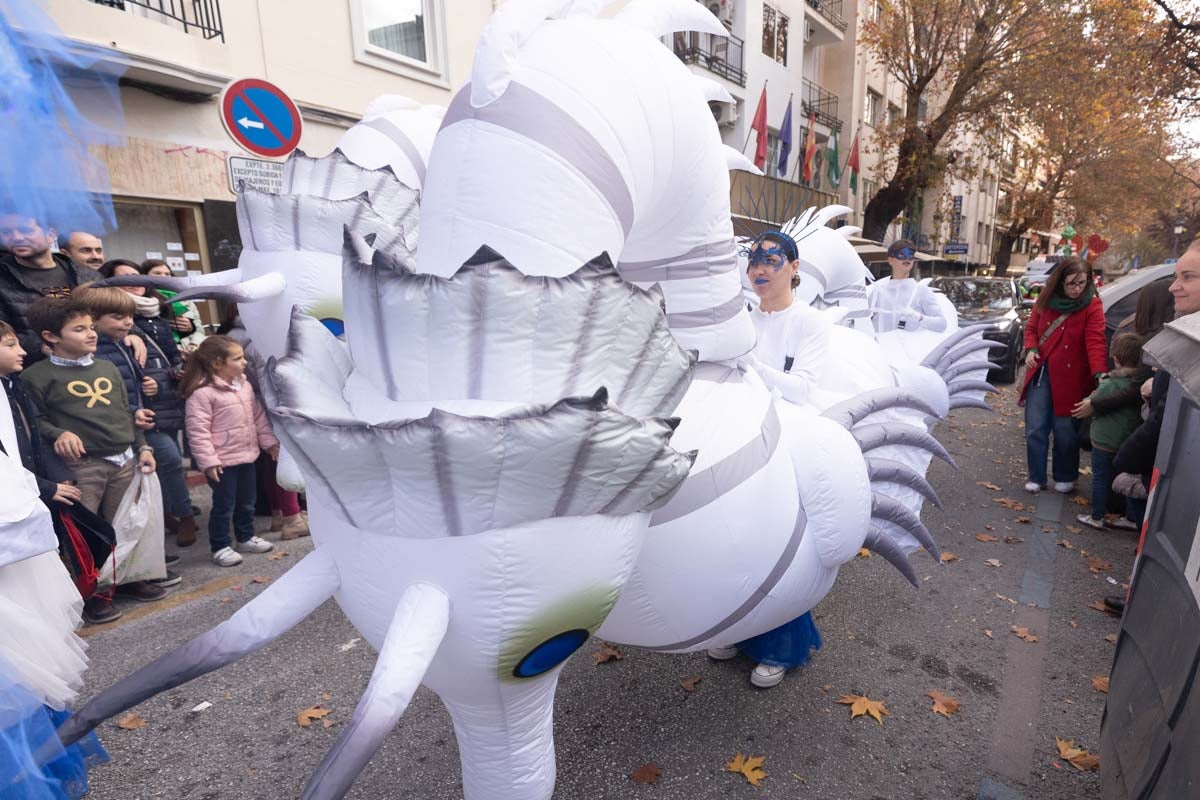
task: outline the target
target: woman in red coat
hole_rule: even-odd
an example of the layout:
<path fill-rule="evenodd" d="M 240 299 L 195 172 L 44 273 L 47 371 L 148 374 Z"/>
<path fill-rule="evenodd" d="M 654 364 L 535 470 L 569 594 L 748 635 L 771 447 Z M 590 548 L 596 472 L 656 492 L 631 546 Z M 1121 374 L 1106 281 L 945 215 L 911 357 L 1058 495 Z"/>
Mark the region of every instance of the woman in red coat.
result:
<path fill-rule="evenodd" d="M 1047 485 L 1047 460 L 1050 436 L 1053 432 L 1053 468 L 1054 490 L 1066 494 L 1073 492 L 1078 477 L 1080 421 L 1071 416 L 1072 409 L 1093 390 L 1098 376 L 1106 371 L 1105 315 L 1089 267 L 1083 260 L 1071 257 L 1060 262 L 1050 275 L 1035 305 L 1025 329 L 1026 371 L 1020 401 L 1025 408 L 1028 477 L 1026 491 L 1036 493 Z"/>

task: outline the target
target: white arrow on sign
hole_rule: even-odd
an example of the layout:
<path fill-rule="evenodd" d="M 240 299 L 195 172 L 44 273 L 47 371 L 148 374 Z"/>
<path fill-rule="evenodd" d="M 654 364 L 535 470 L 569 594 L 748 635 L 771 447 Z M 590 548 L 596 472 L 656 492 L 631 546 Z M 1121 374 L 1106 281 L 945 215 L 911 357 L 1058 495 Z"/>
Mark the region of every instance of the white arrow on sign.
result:
<path fill-rule="evenodd" d="M 244 116 L 236 121 L 244 128 L 251 128 L 262 129 L 265 127 L 263 123 L 249 118 Z"/>

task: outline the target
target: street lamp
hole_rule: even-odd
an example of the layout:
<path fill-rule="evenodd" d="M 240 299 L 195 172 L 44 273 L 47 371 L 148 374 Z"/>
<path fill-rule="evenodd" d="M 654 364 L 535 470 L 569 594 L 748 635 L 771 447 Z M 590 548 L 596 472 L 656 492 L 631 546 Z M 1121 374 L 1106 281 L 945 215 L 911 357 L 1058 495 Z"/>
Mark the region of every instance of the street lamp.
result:
<path fill-rule="evenodd" d="M 1185 231 L 1185 221 L 1181 219 L 1176 221 L 1173 230 L 1174 238 L 1173 243 L 1172 254 L 1178 258 L 1179 250 L 1180 240 Z"/>

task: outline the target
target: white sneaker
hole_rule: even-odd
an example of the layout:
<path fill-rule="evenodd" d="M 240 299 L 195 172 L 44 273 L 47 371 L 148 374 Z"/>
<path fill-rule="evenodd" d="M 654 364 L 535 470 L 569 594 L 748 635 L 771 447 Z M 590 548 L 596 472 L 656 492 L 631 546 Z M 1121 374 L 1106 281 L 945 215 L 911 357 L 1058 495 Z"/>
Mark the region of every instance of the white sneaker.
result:
<path fill-rule="evenodd" d="M 1032 494 L 1036 494 L 1040 492 L 1042 488 L 1040 484 L 1030 481 L 1024 485 L 1025 491 Z"/>
<path fill-rule="evenodd" d="M 244 541 L 237 542 L 236 549 L 241 552 L 258 553 L 265 553 L 274 549 L 273 544 L 257 536 L 253 536 L 249 539 Z"/>
<path fill-rule="evenodd" d="M 750 680 L 753 685 L 760 688 L 770 688 L 775 686 L 782 682 L 786 673 L 786 669 L 782 667 L 771 666 L 764 664 L 758 664 L 751 673 Z"/>
<path fill-rule="evenodd" d="M 1080 523 L 1095 530 L 1105 530 L 1104 520 L 1092 517 L 1090 513 L 1085 513 L 1077 515 L 1076 520 Z"/>
<path fill-rule="evenodd" d="M 711 648 L 707 651 L 708 656 L 715 660 L 728 660 L 737 656 L 738 650 L 734 644 L 730 646 Z"/>
<path fill-rule="evenodd" d="M 1106 524 L 1113 528 L 1122 530 L 1133 531 L 1140 531 L 1140 527 L 1134 522 L 1123 517 L 1107 520 L 1106 519 Z"/>
<path fill-rule="evenodd" d="M 231 567 L 242 563 L 243 559 L 241 555 L 236 552 L 230 547 L 227 546 L 213 553 L 212 558 L 213 562 L 222 567 Z"/>
<path fill-rule="evenodd" d="M 1075 482 L 1054 482 L 1054 490 L 1059 493 L 1064 494 L 1070 494 L 1074 492 L 1075 488 Z"/>

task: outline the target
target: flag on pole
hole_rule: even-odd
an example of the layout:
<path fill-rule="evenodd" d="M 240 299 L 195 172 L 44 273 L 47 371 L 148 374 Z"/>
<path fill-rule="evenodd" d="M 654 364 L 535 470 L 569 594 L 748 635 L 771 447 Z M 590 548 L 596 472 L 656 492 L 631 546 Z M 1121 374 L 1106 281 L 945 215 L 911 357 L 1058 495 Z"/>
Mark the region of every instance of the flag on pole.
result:
<path fill-rule="evenodd" d="M 803 174 L 805 183 L 812 184 L 814 175 L 813 172 L 813 162 L 815 157 L 816 151 L 815 114 L 810 114 L 809 125 L 806 140 Z"/>
<path fill-rule="evenodd" d="M 833 129 L 826 146 L 826 157 L 828 178 L 831 186 L 836 190 L 840 185 L 841 173 L 838 137 L 838 131 Z"/>
<path fill-rule="evenodd" d="M 792 147 L 792 99 L 790 96 L 779 134 L 779 155 L 777 169 L 777 174 L 786 178 L 787 173 L 787 166 Z"/>
<path fill-rule="evenodd" d="M 849 157 L 847 162 L 846 169 L 849 173 L 849 183 L 852 193 L 857 194 L 858 182 L 858 176 L 860 172 L 859 141 L 859 133 L 856 131 L 852 144 Z"/>
<path fill-rule="evenodd" d="M 768 146 L 767 113 L 767 98 L 765 84 L 750 127 L 751 131 L 757 132 L 757 136 L 754 163 L 760 170 L 765 168 Z"/>

